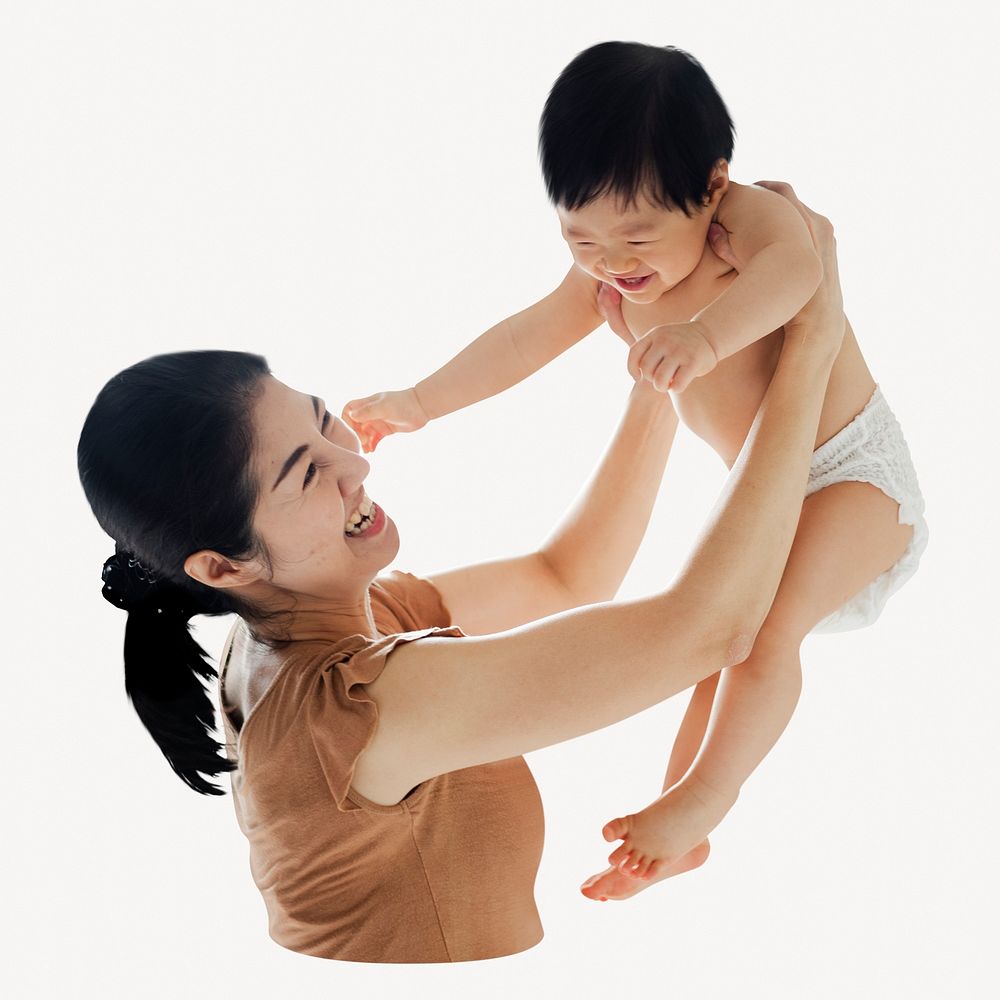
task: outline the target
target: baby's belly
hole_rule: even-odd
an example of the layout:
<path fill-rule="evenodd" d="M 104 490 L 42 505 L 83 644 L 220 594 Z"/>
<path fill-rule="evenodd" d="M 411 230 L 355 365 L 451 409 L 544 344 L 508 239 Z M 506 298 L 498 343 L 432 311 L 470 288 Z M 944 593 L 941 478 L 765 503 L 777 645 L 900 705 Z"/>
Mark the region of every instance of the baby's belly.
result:
<path fill-rule="evenodd" d="M 774 371 L 784 335 L 778 331 L 725 359 L 708 375 L 695 380 L 684 392 L 672 394 L 676 409 L 685 425 L 712 447 L 730 467 L 748 433 Z"/>
<path fill-rule="evenodd" d="M 674 403 L 683 422 L 716 451 L 728 467 L 732 467 L 745 441 L 775 370 L 783 341 L 783 330 L 779 330 L 725 359 L 708 375 L 694 381 L 683 393 L 673 394 Z M 844 344 L 832 371 L 815 442 L 817 448 L 850 422 L 869 400 L 875 385 L 848 322 Z"/>
<path fill-rule="evenodd" d="M 672 394 L 679 415 L 685 424 L 715 450 L 729 468 L 733 465 L 749 432 L 776 367 L 784 336 L 782 328 L 721 361 L 710 374 L 696 380 L 681 394 Z M 706 245 L 702 261 L 692 274 L 672 290 L 653 303 L 642 305 L 623 302 L 624 319 L 636 336 L 641 336 L 657 325 L 687 321 L 722 294 L 736 276 L 736 272 L 719 260 Z M 849 321 L 845 320 L 845 335 L 842 348 L 832 371 L 816 438 L 817 447 L 846 426 L 870 399 L 875 385 L 859 348 Z"/>

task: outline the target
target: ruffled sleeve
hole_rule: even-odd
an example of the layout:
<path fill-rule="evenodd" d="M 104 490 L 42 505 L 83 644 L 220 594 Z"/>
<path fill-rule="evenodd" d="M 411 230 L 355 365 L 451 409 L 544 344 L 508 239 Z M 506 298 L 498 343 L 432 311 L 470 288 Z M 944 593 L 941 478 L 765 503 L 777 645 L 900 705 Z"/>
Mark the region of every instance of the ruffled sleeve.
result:
<path fill-rule="evenodd" d="M 305 701 L 305 722 L 328 786 L 339 811 L 358 810 L 358 805 L 347 798 L 353 778 L 357 759 L 372 739 L 377 725 L 378 709 L 363 687 L 379 676 L 391 652 L 400 644 L 419 640 L 428 636 L 463 637 L 460 627 L 451 626 L 424 628 L 383 637 L 375 642 L 358 635 L 337 650 L 317 672 L 315 686 Z"/>
<path fill-rule="evenodd" d="M 444 605 L 440 592 L 430 581 L 407 572 L 394 571 L 376 579 L 370 589 L 373 616 L 380 632 L 384 635 L 435 626 L 444 627 L 454 624 L 450 612 Z"/>

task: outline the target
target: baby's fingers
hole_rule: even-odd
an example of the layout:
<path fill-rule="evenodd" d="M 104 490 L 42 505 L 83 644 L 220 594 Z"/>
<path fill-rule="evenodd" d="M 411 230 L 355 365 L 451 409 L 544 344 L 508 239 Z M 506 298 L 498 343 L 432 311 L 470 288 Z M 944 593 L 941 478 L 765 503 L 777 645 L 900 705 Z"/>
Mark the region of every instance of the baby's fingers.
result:
<path fill-rule="evenodd" d="M 343 421 L 359 438 L 363 438 L 363 423 L 355 419 L 351 412 L 352 403 L 348 403 L 342 410 L 341 418 Z"/>
<path fill-rule="evenodd" d="M 368 452 L 374 451 L 375 447 L 383 438 L 395 433 L 395 428 L 388 421 L 376 420 L 365 424 L 365 430 L 367 437 L 367 445 L 365 449 Z"/>
<path fill-rule="evenodd" d="M 362 422 L 367 418 L 371 418 L 374 414 L 372 412 L 378 402 L 382 400 L 384 394 L 380 393 L 367 397 L 349 401 L 343 408 L 343 416 L 346 422 L 349 417 L 358 422 Z"/>
<path fill-rule="evenodd" d="M 675 371 L 670 388 L 677 392 L 683 392 L 691 383 L 695 379 L 690 366 L 681 366 Z"/>
<path fill-rule="evenodd" d="M 678 388 L 676 381 L 679 371 L 677 363 L 665 356 L 648 377 L 656 389 L 660 392 L 665 393 L 671 388 Z"/>
<path fill-rule="evenodd" d="M 647 355 L 651 346 L 651 341 L 647 338 L 641 338 L 633 344 L 629 352 L 627 362 L 627 366 L 629 373 L 635 381 L 639 381 L 644 377 L 642 369 L 642 365 L 648 361 Z"/>

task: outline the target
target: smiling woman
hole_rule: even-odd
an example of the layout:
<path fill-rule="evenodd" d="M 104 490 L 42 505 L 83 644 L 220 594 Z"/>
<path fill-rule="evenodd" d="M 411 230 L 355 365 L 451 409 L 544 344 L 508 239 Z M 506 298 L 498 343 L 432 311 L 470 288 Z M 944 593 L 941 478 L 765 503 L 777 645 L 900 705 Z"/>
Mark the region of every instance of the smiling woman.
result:
<path fill-rule="evenodd" d="M 821 308 L 787 329 L 777 370 L 718 507 L 687 565 L 670 588 L 639 600 L 610 604 L 643 537 L 678 422 L 669 399 L 644 381 L 633 387 L 618 429 L 581 497 L 538 550 L 425 578 L 385 571 L 400 546 L 395 522 L 364 493 L 370 467 L 353 432 L 318 399 L 275 380 L 260 356 L 224 351 L 189 352 L 148 358 L 112 378 L 92 404 L 77 447 L 80 475 L 89 503 L 117 548 L 104 567 L 104 597 L 129 613 L 125 633 L 126 686 L 138 713 L 178 775 L 199 793 L 220 793 L 205 777 L 229 771 L 237 819 L 249 842 L 252 873 L 267 906 L 270 936 L 282 946 L 314 956 L 369 962 L 440 962 L 498 957 L 530 948 L 543 936 L 532 890 L 542 846 L 542 804 L 523 754 L 618 722 L 744 659 L 768 612 L 794 535 L 826 383 L 843 334 L 842 313 Z M 238 614 L 223 654 L 219 687 L 227 757 L 212 735 L 216 716 L 200 682 L 216 674 L 188 630 L 194 614 Z M 601 873 L 600 894 L 622 898 L 705 861 L 701 845 L 640 883 L 623 868 Z"/>

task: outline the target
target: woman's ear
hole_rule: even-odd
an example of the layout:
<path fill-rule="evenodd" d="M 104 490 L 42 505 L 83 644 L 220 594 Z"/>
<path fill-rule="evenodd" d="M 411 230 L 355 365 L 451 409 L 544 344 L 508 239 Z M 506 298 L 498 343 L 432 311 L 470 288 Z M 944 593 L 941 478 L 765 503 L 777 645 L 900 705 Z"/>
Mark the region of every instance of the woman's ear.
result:
<path fill-rule="evenodd" d="M 212 550 L 200 550 L 188 556 L 184 563 L 184 571 L 193 579 L 207 586 L 222 589 L 243 586 L 262 578 L 263 574 L 262 568 L 255 560 L 246 562 L 232 560 Z"/>

